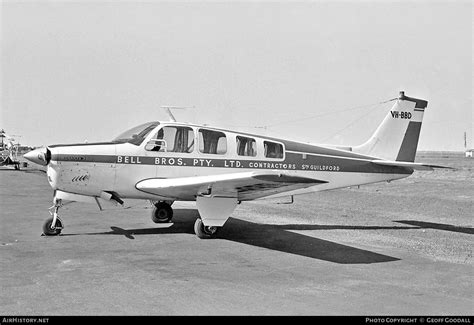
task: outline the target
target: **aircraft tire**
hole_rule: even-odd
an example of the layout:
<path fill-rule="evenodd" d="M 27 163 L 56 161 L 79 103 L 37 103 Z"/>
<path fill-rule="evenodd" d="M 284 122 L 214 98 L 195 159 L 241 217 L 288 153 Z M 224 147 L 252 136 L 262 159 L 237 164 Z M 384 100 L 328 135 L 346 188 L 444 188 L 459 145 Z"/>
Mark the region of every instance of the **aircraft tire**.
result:
<path fill-rule="evenodd" d="M 173 216 L 173 210 L 169 204 L 165 202 L 158 202 L 154 207 L 152 213 L 152 221 L 156 223 L 165 223 L 170 222 Z"/>
<path fill-rule="evenodd" d="M 43 225 L 43 234 L 46 236 L 55 236 L 60 234 L 63 226 L 61 220 L 58 218 L 56 222 L 56 225 L 60 227 L 58 228 L 51 228 L 52 223 L 53 221 L 53 217 L 51 217 L 46 220 Z"/>
<path fill-rule="evenodd" d="M 216 237 L 218 227 L 208 227 L 204 225 L 201 219 L 202 218 L 197 218 L 194 225 L 195 234 L 196 234 L 198 238 L 203 239 L 208 239 Z"/>

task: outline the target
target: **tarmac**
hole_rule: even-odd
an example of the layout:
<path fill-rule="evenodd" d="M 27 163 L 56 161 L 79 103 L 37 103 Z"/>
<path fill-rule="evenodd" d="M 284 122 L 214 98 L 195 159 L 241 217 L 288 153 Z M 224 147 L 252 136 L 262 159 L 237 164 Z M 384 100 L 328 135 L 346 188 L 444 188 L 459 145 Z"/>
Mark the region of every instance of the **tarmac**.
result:
<path fill-rule="evenodd" d="M 0 169 L 0 315 L 316 315 L 370 316 L 385 315 L 471 315 L 474 308 L 473 227 L 474 159 L 459 157 L 429 157 L 419 161 L 454 167 L 458 169 L 415 173 L 407 179 L 391 182 L 297 196 L 293 204 L 288 204 L 289 199 L 252 201 L 240 204 L 216 239 L 201 240 L 194 233 L 193 226 L 198 213 L 193 202 L 175 202 L 172 224 L 155 224 L 150 220 L 151 206 L 147 201 L 130 201 L 130 208 L 115 207 L 101 212 L 95 205 L 76 203 L 62 207 L 59 213 L 66 227 L 60 236 L 52 237 L 41 236 L 43 222 L 48 218 L 53 194 L 42 171 L 29 168 L 20 171 Z"/>

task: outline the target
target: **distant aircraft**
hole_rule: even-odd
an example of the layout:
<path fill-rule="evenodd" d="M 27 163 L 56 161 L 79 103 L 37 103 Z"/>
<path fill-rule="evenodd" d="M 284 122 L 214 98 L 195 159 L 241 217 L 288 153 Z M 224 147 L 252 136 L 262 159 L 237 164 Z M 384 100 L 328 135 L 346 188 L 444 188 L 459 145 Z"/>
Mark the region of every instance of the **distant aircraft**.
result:
<path fill-rule="evenodd" d="M 58 210 L 67 201 L 95 202 L 102 211 L 102 203 L 109 201 L 123 205 L 125 199 L 139 199 L 150 200 L 154 205 L 152 220 L 157 223 L 170 222 L 173 216 L 172 202 L 177 201 L 195 201 L 200 215 L 193 227 L 198 238 L 213 238 L 240 202 L 258 199 L 295 195 L 404 178 L 412 174 L 414 170 L 432 170 L 435 166 L 414 162 L 424 112 L 428 101 L 405 96 L 401 91 L 393 107 L 368 141 L 358 146 L 340 146 L 314 145 L 201 125 L 176 122 L 174 118 L 168 122 L 150 122 L 130 129 L 109 142 L 78 144 L 60 144 L 34 150 L 23 156 L 28 160 L 47 167 L 47 178 L 54 191 L 54 204 L 50 209 L 51 216 L 43 225 L 44 235 L 59 235 L 64 226 L 58 215 Z"/>
<path fill-rule="evenodd" d="M 0 137 L 1 141 L 0 148 L 0 166 L 14 166 L 15 169 L 18 170 L 20 169 L 20 162 L 17 157 L 18 151 L 18 145 L 14 144 L 15 139 L 5 133 L 3 129 L 0 132 Z"/>

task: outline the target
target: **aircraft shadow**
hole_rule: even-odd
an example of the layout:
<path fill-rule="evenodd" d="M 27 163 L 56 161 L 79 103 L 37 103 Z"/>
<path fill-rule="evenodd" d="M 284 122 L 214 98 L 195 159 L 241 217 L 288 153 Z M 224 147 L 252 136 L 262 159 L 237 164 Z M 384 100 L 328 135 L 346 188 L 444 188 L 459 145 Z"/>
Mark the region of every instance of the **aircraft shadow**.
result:
<path fill-rule="evenodd" d="M 367 264 L 397 261 L 397 258 L 329 241 L 293 232 L 290 230 L 317 230 L 340 229 L 370 229 L 373 227 L 356 227 L 334 226 L 306 225 L 302 224 L 278 225 L 259 224 L 237 219 L 229 219 L 228 226 L 224 227 L 219 234 L 220 237 L 237 242 L 244 243 L 250 245 L 269 249 L 327 261 L 342 264 Z"/>
<path fill-rule="evenodd" d="M 410 220 L 397 220 L 399 221 L 394 221 L 394 222 L 406 224 L 416 226 L 419 228 L 427 229 L 427 228 L 440 230 L 456 232 L 470 234 L 474 234 L 474 228 L 466 227 L 460 227 L 452 225 L 446 224 L 434 223 L 418 221 Z"/>
<path fill-rule="evenodd" d="M 363 264 L 392 262 L 400 259 L 393 257 L 309 236 L 292 232 L 287 230 L 317 230 L 340 229 L 365 229 L 369 230 L 378 229 L 410 229 L 414 227 L 393 227 L 337 226 L 305 225 L 297 224 L 284 225 L 258 224 L 230 217 L 225 226 L 219 232 L 217 238 L 282 252 L 342 264 Z M 155 228 L 127 229 L 111 226 L 111 231 L 98 233 L 66 234 L 62 236 L 85 235 L 120 235 L 130 239 L 135 239 L 135 236 L 180 233 L 194 234 L 194 222 L 199 215 L 196 209 L 175 209 L 173 222 L 169 227 L 165 224 Z"/>

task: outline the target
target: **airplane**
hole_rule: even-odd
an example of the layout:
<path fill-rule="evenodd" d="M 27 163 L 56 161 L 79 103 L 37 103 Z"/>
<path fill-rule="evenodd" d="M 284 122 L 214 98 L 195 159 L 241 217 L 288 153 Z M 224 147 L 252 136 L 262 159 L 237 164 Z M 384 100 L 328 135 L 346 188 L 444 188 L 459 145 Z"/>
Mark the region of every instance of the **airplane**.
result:
<path fill-rule="evenodd" d="M 43 226 L 43 235 L 52 236 L 60 234 L 65 225 L 58 215 L 59 208 L 70 201 L 96 203 L 101 211 L 105 201 L 122 205 L 126 199 L 148 200 L 153 204 L 152 219 L 156 224 L 170 222 L 173 216 L 172 204 L 176 201 L 195 201 L 199 214 L 194 225 L 195 234 L 202 239 L 215 238 L 237 206 L 242 202 L 258 199 L 298 195 L 379 182 L 390 181 L 408 177 L 416 170 L 431 170 L 444 167 L 414 162 L 424 113 L 428 101 L 406 96 L 401 90 L 393 106 L 373 134 L 365 143 L 355 146 L 316 145 L 203 125 L 178 122 L 172 117 L 170 121 L 153 121 L 131 128 L 109 142 L 52 145 L 34 150 L 23 156 L 30 161 L 47 167 L 47 179 L 54 192 L 53 205 L 50 209 L 51 217 L 46 220 Z"/>
<path fill-rule="evenodd" d="M 10 136 L 2 129 L 0 132 L 1 143 L 0 146 L 0 166 L 7 166 L 13 165 L 15 170 L 20 170 L 20 162 L 17 157 L 18 155 L 18 146 L 20 145 L 14 143 L 15 139 Z"/>

